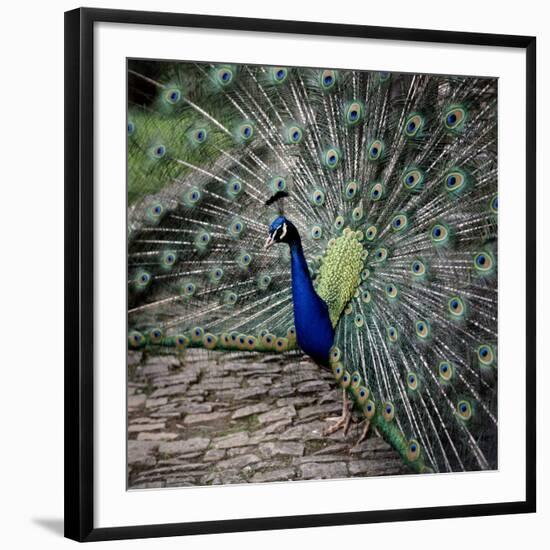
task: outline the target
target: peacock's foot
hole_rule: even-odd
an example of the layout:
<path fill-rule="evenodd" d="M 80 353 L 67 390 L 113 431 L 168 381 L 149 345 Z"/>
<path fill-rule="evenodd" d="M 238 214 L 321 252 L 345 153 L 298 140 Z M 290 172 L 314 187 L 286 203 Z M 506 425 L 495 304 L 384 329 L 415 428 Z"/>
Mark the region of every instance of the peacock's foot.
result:
<path fill-rule="evenodd" d="M 364 420 L 364 426 L 360 436 L 356 442 L 355 445 L 350 448 L 349 451 L 351 453 L 355 452 L 355 451 L 364 440 L 366 440 L 367 436 L 369 432 L 370 425 L 370 421 L 368 420 Z"/>
<path fill-rule="evenodd" d="M 344 437 L 347 433 L 352 419 L 352 414 L 349 407 L 349 403 L 347 399 L 346 391 L 344 389 L 343 396 L 343 404 L 342 413 L 340 417 L 336 418 L 327 418 L 326 421 L 333 424 L 329 426 L 323 431 L 323 435 L 326 436 L 330 435 L 343 428 L 343 433 Z"/>

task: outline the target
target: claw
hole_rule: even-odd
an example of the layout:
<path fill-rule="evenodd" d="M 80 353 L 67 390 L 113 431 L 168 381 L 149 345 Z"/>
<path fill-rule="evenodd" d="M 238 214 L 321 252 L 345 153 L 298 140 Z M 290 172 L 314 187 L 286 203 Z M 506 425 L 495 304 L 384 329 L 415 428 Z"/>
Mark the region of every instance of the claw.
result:
<path fill-rule="evenodd" d="M 349 453 L 353 453 L 355 448 L 359 446 L 367 437 L 369 430 L 370 426 L 370 422 L 369 420 L 365 420 L 365 424 L 361 434 L 359 438 L 356 442 L 354 446 L 350 448 Z"/>
<path fill-rule="evenodd" d="M 344 437 L 348 432 L 352 417 L 349 407 L 346 390 L 343 390 L 343 404 L 342 413 L 341 417 L 337 418 L 333 425 L 324 430 L 323 433 L 324 436 L 330 435 L 335 432 L 342 428 Z M 327 421 L 332 421 L 335 419 L 331 418 Z"/>

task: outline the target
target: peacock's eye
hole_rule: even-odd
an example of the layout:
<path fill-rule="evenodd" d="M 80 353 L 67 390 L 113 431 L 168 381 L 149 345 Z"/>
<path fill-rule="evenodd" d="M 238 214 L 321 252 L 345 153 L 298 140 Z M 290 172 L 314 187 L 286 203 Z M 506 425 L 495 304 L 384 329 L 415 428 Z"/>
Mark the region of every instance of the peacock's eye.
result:
<path fill-rule="evenodd" d="M 384 418 L 387 422 L 389 422 L 393 420 L 395 414 L 394 407 L 392 403 L 386 403 L 383 407 L 382 413 Z"/>
<path fill-rule="evenodd" d="M 165 267 L 169 267 L 173 265 L 175 263 L 176 259 L 176 255 L 172 252 L 166 252 L 162 255 L 161 260 L 161 264 Z"/>
<path fill-rule="evenodd" d="M 157 222 L 160 218 L 164 210 L 162 205 L 160 204 L 155 204 L 148 208 L 147 213 L 147 217 L 153 222 Z"/>
<path fill-rule="evenodd" d="M 133 134 L 135 130 L 135 124 L 131 121 L 129 121 L 127 125 L 127 132 L 129 136 Z"/>
<path fill-rule="evenodd" d="M 205 130 L 203 129 L 199 129 L 201 130 L 197 130 L 196 135 L 196 139 L 199 143 L 203 143 L 206 139 L 207 134 Z"/>
<path fill-rule="evenodd" d="M 154 158 L 158 159 L 162 158 L 165 154 L 166 153 L 166 149 L 164 145 L 158 145 L 153 148 L 152 153 Z"/>
<path fill-rule="evenodd" d="M 178 103 L 181 98 L 181 91 L 178 89 L 173 88 L 166 91 L 165 98 L 168 103 L 173 104 Z"/>
<path fill-rule="evenodd" d="M 482 344 L 484 345 L 479 346 L 477 351 L 478 359 L 482 366 L 492 366 L 494 362 L 495 356 L 493 350 L 491 346 L 487 344 Z"/>
<path fill-rule="evenodd" d="M 448 302 L 448 309 L 452 317 L 457 318 L 462 317 L 465 313 L 465 303 L 460 297 L 456 296 L 451 298 Z"/>
<path fill-rule="evenodd" d="M 211 237 L 209 233 L 205 231 L 200 231 L 202 232 L 199 232 L 196 238 L 195 243 L 198 249 L 202 250 L 206 249 L 209 244 L 211 240 Z"/>
<path fill-rule="evenodd" d="M 314 240 L 319 240 L 322 236 L 322 228 L 319 226 L 313 226 L 311 230 L 311 235 Z"/>
<path fill-rule="evenodd" d="M 317 206 L 320 206 L 324 204 L 325 199 L 325 195 L 323 191 L 321 190 L 315 190 L 312 195 L 312 199 L 313 203 Z"/>
<path fill-rule="evenodd" d="M 388 298 L 393 299 L 397 298 L 398 294 L 398 290 L 397 286 L 392 283 L 386 284 L 385 291 Z"/>
<path fill-rule="evenodd" d="M 282 177 L 276 177 L 271 180 L 270 181 L 270 185 L 272 189 L 275 193 L 278 191 L 284 191 L 286 188 L 286 180 Z"/>
<path fill-rule="evenodd" d="M 396 328 L 392 326 L 391 326 L 387 328 L 387 336 L 390 343 L 394 343 L 397 341 L 398 337 L 398 332 Z"/>
<path fill-rule="evenodd" d="M 243 268 L 247 268 L 251 263 L 252 262 L 252 258 L 251 254 L 245 251 L 239 254 L 237 258 L 237 262 L 239 266 Z"/>
<path fill-rule="evenodd" d="M 365 303 L 367 304 L 371 302 L 371 294 L 369 290 L 364 290 L 361 296 L 363 303 Z"/>
<path fill-rule="evenodd" d="M 372 185 L 370 193 L 370 196 L 373 201 L 376 201 L 380 200 L 383 196 L 385 191 L 385 186 L 380 182 L 379 182 Z"/>
<path fill-rule="evenodd" d="M 491 272 L 494 264 L 492 256 L 487 252 L 478 252 L 474 257 L 474 264 L 475 268 L 479 273 L 484 274 Z"/>
<path fill-rule="evenodd" d="M 140 345 L 143 341 L 144 338 L 142 334 L 136 331 L 133 331 L 129 336 L 129 342 L 131 346 L 136 347 Z"/>
<path fill-rule="evenodd" d="M 193 206 L 197 204 L 200 200 L 202 196 L 201 192 L 198 188 L 194 187 L 185 192 L 184 201 L 188 206 Z"/>
<path fill-rule="evenodd" d="M 374 161 L 378 160 L 381 158 L 384 148 L 384 143 L 380 140 L 375 140 L 370 144 L 368 151 L 368 156 L 369 160 Z"/>
<path fill-rule="evenodd" d="M 227 305 L 233 305 L 237 303 L 238 298 L 236 293 L 229 291 L 225 294 L 224 301 Z"/>
<path fill-rule="evenodd" d="M 406 215 L 404 214 L 397 214 L 392 220 L 391 225 L 393 230 L 397 232 L 397 231 L 401 231 L 405 229 L 407 227 L 408 223 L 408 219 Z"/>
<path fill-rule="evenodd" d="M 329 168 L 335 168 L 338 164 L 340 160 L 340 152 L 333 148 L 332 148 L 325 152 L 324 157 L 324 164 Z"/>
<path fill-rule="evenodd" d="M 462 419 L 466 421 L 471 419 L 472 413 L 472 408 L 469 402 L 465 400 L 462 400 L 457 403 L 456 409 L 458 416 Z"/>
<path fill-rule="evenodd" d="M 413 439 L 409 441 L 407 449 L 407 457 L 409 461 L 414 462 L 418 460 L 420 456 L 420 446 L 418 442 Z"/>
<path fill-rule="evenodd" d="M 258 278 L 258 285 L 260 289 L 264 290 L 268 288 L 271 283 L 271 276 L 267 274 L 261 274 Z"/>
<path fill-rule="evenodd" d="M 226 191 L 229 198 L 234 199 L 238 197 L 241 193 L 243 189 L 242 183 L 237 179 L 232 179 L 227 182 L 226 187 Z"/>
<path fill-rule="evenodd" d="M 446 361 L 441 361 L 443 362 L 440 362 L 438 367 L 439 373 L 439 375 L 444 382 L 448 382 L 453 376 L 453 371 L 452 367 L 450 363 Z"/>
<path fill-rule="evenodd" d="M 498 195 L 496 195 L 491 199 L 490 206 L 490 210 L 493 212 L 491 213 L 497 214 L 498 212 Z"/>
<path fill-rule="evenodd" d="M 370 241 L 374 240 L 374 239 L 376 236 L 377 232 L 377 228 L 374 226 L 370 226 L 367 228 L 366 235 L 367 239 Z"/>
<path fill-rule="evenodd" d="M 407 137 L 415 137 L 419 133 L 422 128 L 424 124 L 424 120 L 422 116 L 418 114 L 412 114 L 407 120 L 405 124 L 405 133 Z"/>
<path fill-rule="evenodd" d="M 230 233 L 233 237 L 237 237 L 241 236 L 245 228 L 244 222 L 241 219 L 237 218 L 237 219 L 233 220 L 229 227 L 229 231 Z"/>
<path fill-rule="evenodd" d="M 360 205 L 354 208 L 352 212 L 352 217 L 353 221 L 358 222 L 361 220 L 364 214 L 364 213 L 362 205 L 361 203 Z"/>
<path fill-rule="evenodd" d="M 447 174 L 445 181 L 445 187 L 448 192 L 452 194 L 457 194 L 465 188 L 466 184 L 466 176 L 461 170 L 455 169 Z"/>
<path fill-rule="evenodd" d="M 363 409 L 366 416 L 369 420 L 373 418 L 375 414 L 376 409 L 375 405 L 373 401 L 369 399 Z"/>
<path fill-rule="evenodd" d="M 359 185 L 355 182 L 349 182 L 346 187 L 345 189 L 345 193 L 344 194 L 346 199 L 350 199 L 354 198 L 357 192 L 358 186 Z"/>
<path fill-rule="evenodd" d="M 320 75 L 320 79 L 321 89 L 328 90 L 332 89 L 336 82 L 336 72 L 333 70 L 323 70 Z"/>
<path fill-rule="evenodd" d="M 466 111 L 463 107 L 458 106 L 452 107 L 445 112 L 444 117 L 444 123 L 447 129 L 454 130 L 460 128 L 464 121 L 466 117 Z"/>
<path fill-rule="evenodd" d="M 438 246 L 443 245 L 448 242 L 449 238 L 449 232 L 446 226 L 441 223 L 436 223 L 438 224 L 433 225 L 430 233 L 431 239 L 434 245 Z"/>
<path fill-rule="evenodd" d="M 360 122 L 363 117 L 363 108 L 361 104 L 357 102 L 353 102 L 347 106 L 345 113 L 345 119 L 348 125 L 353 126 Z"/>
<path fill-rule="evenodd" d="M 253 136 L 254 132 L 254 128 L 251 123 L 242 123 L 238 128 L 238 133 L 240 137 L 243 141 L 249 141 Z"/>
<path fill-rule="evenodd" d="M 303 132 L 301 128 L 297 126 L 294 125 L 289 127 L 286 131 L 287 135 L 287 139 L 288 143 L 295 144 L 300 143 L 302 139 L 303 135 Z"/>
<path fill-rule="evenodd" d="M 141 271 L 137 273 L 135 277 L 134 282 L 135 287 L 139 290 L 143 290 L 144 288 L 148 286 L 151 281 L 151 276 L 149 272 L 145 271 Z"/>
<path fill-rule="evenodd" d="M 158 343 L 161 341 L 162 337 L 162 332 L 159 328 L 155 328 L 150 331 L 149 337 L 150 335 L 150 340 L 154 343 Z"/>
<path fill-rule="evenodd" d="M 223 86 L 226 86 L 232 82 L 234 76 L 233 72 L 230 68 L 226 67 L 222 67 L 217 70 L 216 77 L 219 84 Z"/>
<path fill-rule="evenodd" d="M 185 284 L 183 289 L 184 291 L 184 296 L 190 297 L 190 296 L 194 295 L 196 288 L 194 283 L 189 282 Z"/>
<path fill-rule="evenodd" d="M 407 385 L 409 389 L 414 391 L 418 389 L 418 379 L 416 375 L 416 374 L 411 372 L 407 376 Z"/>
<path fill-rule="evenodd" d="M 374 253 L 376 262 L 380 263 L 387 259 L 388 253 L 387 249 L 383 247 L 379 247 L 381 248 L 376 249 L 375 254 Z"/>
<path fill-rule="evenodd" d="M 426 270 L 425 266 L 423 262 L 419 260 L 416 260 L 412 262 L 411 267 L 411 271 L 413 276 L 417 278 L 420 278 L 425 275 L 426 271 Z"/>
<path fill-rule="evenodd" d="M 429 323 L 425 320 L 417 320 L 415 323 L 415 330 L 417 335 L 420 339 L 425 340 L 429 337 L 430 333 L 430 327 Z"/>
<path fill-rule="evenodd" d="M 418 192 L 422 187 L 424 180 L 424 173 L 416 168 L 406 170 L 402 177 L 403 184 L 406 189 L 410 191 Z"/>
<path fill-rule="evenodd" d="M 334 346 L 330 351 L 330 360 L 331 362 L 335 362 L 339 361 L 341 354 L 341 353 L 338 347 Z"/>
<path fill-rule="evenodd" d="M 272 76 L 273 80 L 276 84 L 280 84 L 284 82 L 288 76 L 288 72 L 286 68 L 280 67 L 275 67 L 273 68 L 272 69 Z"/>
<path fill-rule="evenodd" d="M 219 268 L 215 268 L 211 271 L 211 275 L 210 278 L 212 282 L 216 282 L 222 279 L 223 275 L 223 269 Z"/>

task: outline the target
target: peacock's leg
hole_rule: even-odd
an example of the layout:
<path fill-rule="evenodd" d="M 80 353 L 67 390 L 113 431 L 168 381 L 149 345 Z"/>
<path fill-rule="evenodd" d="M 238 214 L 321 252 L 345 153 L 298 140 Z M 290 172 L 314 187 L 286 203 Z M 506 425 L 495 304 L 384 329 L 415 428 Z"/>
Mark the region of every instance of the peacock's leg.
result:
<path fill-rule="evenodd" d="M 350 409 L 350 404 L 347 397 L 347 392 L 344 388 L 343 393 L 343 404 L 342 413 L 340 417 L 336 419 L 332 418 L 325 419 L 329 422 L 335 422 L 323 432 L 323 435 L 330 435 L 335 432 L 342 428 L 344 435 L 346 435 L 352 418 L 352 415 Z"/>
<path fill-rule="evenodd" d="M 364 419 L 364 426 L 360 436 L 356 442 L 349 450 L 350 453 L 354 452 L 354 449 L 360 445 L 367 437 L 369 431 L 370 425 L 370 420 L 366 419 L 365 421 Z"/>

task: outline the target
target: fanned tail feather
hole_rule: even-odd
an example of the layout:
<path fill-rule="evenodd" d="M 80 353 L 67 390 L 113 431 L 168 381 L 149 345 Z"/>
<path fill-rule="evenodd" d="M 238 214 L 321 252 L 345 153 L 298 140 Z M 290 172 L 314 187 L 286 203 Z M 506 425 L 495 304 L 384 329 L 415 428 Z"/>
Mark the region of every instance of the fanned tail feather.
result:
<path fill-rule="evenodd" d="M 352 232 L 362 248 L 360 275 L 349 300 L 336 313 L 336 358 L 331 365 L 337 382 L 347 390 L 358 412 L 396 448 L 405 462 L 418 472 L 460 471 L 497 468 L 497 172 L 496 79 L 291 68 L 131 61 L 129 76 L 135 84 L 128 117 L 129 238 L 128 251 L 129 346 L 203 346 L 210 349 L 280 352 L 296 349 L 288 247 L 263 248 L 268 226 L 278 212 L 278 204 L 264 204 L 275 192 L 290 192 L 284 203 L 285 214 L 299 230 L 314 283 L 320 285 L 328 250 L 345 231 Z"/>

